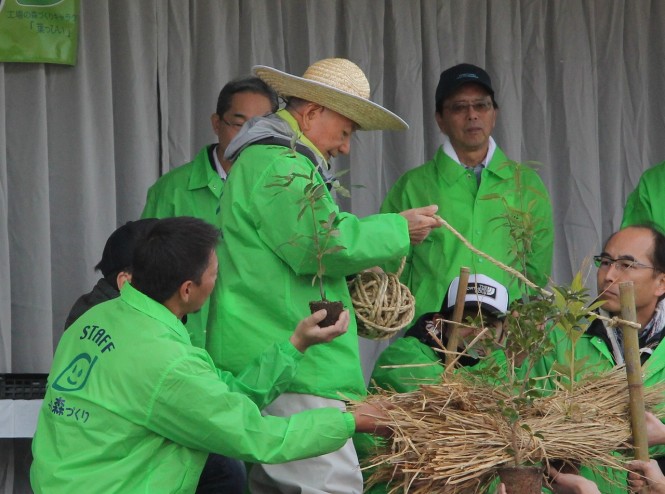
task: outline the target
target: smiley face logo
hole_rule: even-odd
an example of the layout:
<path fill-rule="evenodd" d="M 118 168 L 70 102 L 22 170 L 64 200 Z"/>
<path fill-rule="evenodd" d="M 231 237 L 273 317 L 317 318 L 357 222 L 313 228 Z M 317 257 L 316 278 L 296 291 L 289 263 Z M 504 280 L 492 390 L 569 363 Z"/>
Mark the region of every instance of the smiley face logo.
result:
<path fill-rule="evenodd" d="M 89 377 L 91 371 L 97 360 L 97 357 L 92 358 L 88 353 L 82 353 L 73 359 L 71 363 L 62 371 L 53 384 L 53 388 L 60 391 L 76 391 L 82 389 L 85 385 Z"/>

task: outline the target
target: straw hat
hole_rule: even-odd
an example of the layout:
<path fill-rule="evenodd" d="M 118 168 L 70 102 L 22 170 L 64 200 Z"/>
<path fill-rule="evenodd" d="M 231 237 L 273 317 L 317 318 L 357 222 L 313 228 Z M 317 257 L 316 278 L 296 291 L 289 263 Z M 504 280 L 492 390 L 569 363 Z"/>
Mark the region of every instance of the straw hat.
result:
<path fill-rule="evenodd" d="M 311 65 L 301 78 L 266 66 L 259 65 L 253 67 L 253 72 L 276 91 L 281 96 L 286 97 L 293 96 L 322 105 L 348 118 L 357 124 L 360 130 L 403 130 L 408 128 L 406 122 L 392 112 L 369 100 L 370 92 L 369 82 L 360 68 L 351 61 L 340 58 L 331 58 L 318 61 Z"/>

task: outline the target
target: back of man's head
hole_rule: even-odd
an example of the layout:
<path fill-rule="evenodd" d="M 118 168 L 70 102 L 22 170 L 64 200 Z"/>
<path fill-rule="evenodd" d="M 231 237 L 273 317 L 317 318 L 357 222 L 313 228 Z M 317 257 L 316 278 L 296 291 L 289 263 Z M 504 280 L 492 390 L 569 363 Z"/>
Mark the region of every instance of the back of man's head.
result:
<path fill-rule="evenodd" d="M 100 262 L 95 266 L 95 270 L 100 271 L 109 283 L 117 288 L 116 281 L 118 274 L 122 271 L 131 272 L 131 267 L 134 250 L 138 242 L 144 237 L 157 221 L 157 219 L 151 218 L 134 221 L 129 221 L 114 231 L 109 237 L 106 242 Z"/>
<path fill-rule="evenodd" d="M 175 217 L 158 220 L 147 236 L 136 247 L 133 260 L 132 286 L 155 301 L 162 303 L 171 297 L 185 281 L 192 281 L 197 285 L 201 283 L 201 277 L 208 266 L 211 255 L 219 241 L 220 233 L 218 229 L 203 221 L 192 217 Z"/>
<path fill-rule="evenodd" d="M 228 111 L 232 104 L 233 96 L 236 94 L 246 92 L 259 94 L 263 95 L 269 99 L 273 113 L 278 110 L 279 104 L 277 93 L 260 78 L 252 76 L 233 80 L 227 83 L 220 92 L 218 97 L 216 109 L 216 114 L 221 117 Z"/>

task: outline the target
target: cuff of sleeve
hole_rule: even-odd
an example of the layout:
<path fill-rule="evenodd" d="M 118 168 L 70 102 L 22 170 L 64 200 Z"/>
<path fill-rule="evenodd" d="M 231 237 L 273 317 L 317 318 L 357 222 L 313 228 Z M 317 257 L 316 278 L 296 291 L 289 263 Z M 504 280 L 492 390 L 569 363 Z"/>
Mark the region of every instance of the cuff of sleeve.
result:
<path fill-rule="evenodd" d="M 279 344 L 280 351 L 281 351 L 286 355 L 292 358 L 297 362 L 301 360 L 305 355 L 293 346 L 290 341 L 287 341 Z"/>
<path fill-rule="evenodd" d="M 345 421 L 347 431 L 349 435 L 349 437 L 353 436 L 354 433 L 356 428 L 355 419 L 352 413 L 348 413 L 346 412 L 342 414 Z"/>

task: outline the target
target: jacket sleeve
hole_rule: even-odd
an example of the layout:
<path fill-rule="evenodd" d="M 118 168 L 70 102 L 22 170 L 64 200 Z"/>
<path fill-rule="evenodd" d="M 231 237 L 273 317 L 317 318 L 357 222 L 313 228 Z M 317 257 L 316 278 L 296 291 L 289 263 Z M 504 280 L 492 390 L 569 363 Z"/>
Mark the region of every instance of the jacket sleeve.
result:
<path fill-rule="evenodd" d="M 309 410 L 287 417 L 262 416 L 257 406 L 245 395 L 232 391 L 218 376 L 209 362 L 190 354 L 178 359 L 167 369 L 156 387 L 149 403 L 146 427 L 175 442 L 191 448 L 212 452 L 246 461 L 265 463 L 280 463 L 328 453 L 338 449 L 353 435 L 355 423 L 352 415 L 333 408 L 324 408 Z"/>
<path fill-rule="evenodd" d="M 173 205 L 171 201 L 166 201 L 160 200 L 161 195 L 160 192 L 161 189 L 159 181 L 148 189 L 146 203 L 141 216 L 142 219 L 147 218 L 161 218 L 174 216 Z"/>
<path fill-rule="evenodd" d="M 270 404 L 278 396 L 286 390 L 294 377 L 299 363 L 303 356 L 292 344 L 287 342 L 272 345 L 235 377 L 229 372 L 217 369 L 218 376 L 228 387 L 230 391 L 246 395 L 261 409 Z"/>

